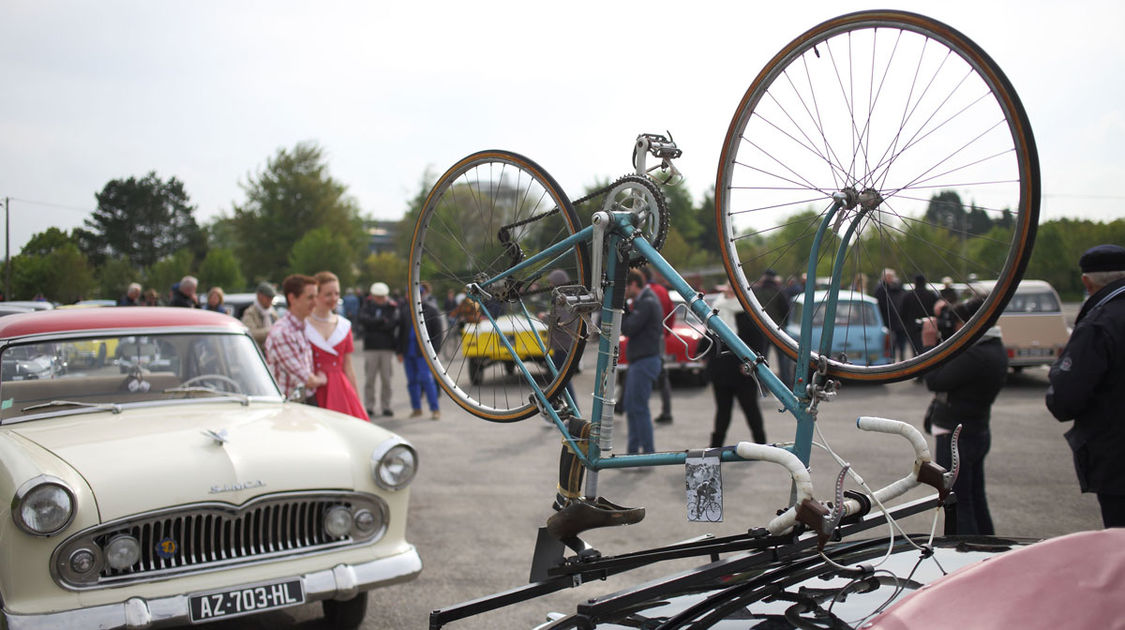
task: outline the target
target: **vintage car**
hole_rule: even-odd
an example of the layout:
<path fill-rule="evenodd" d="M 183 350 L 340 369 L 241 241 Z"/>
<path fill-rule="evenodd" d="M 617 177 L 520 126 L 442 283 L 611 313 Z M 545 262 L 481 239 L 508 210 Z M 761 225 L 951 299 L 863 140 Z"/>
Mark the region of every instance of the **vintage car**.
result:
<path fill-rule="evenodd" d="M 521 361 L 544 361 L 544 349 L 548 334 L 548 326 L 538 319 L 529 319 L 515 315 L 506 314 L 496 317 L 495 327 L 487 318 L 482 318 L 475 323 L 467 323 L 463 326 L 461 334 L 461 353 L 468 360 L 470 382 L 474 385 L 480 385 L 486 378 L 486 369 L 491 365 L 501 365 L 507 374 L 513 373 L 515 366 L 510 353 L 500 340 L 499 335 L 505 336 L 511 344 Z"/>
<path fill-rule="evenodd" d="M 139 307 L 126 309 L 73 309 L 7 316 L 0 321 L 0 358 L 50 346 L 59 357 L 73 344 L 114 342 L 118 348 L 145 343 L 159 348 L 160 361 L 131 360 L 124 375 L 114 364 L 74 366 L 33 379 L 18 379 L 6 372 L 0 383 L 0 487 L 10 498 L 0 522 L 0 628 L 133 628 L 202 623 L 320 600 L 330 628 L 355 628 L 363 621 L 369 589 L 413 579 L 421 570 L 420 556 L 404 537 L 409 490 L 419 460 L 413 447 L 401 438 L 370 423 L 284 399 L 251 337 L 237 319 L 201 310 Z"/>
<path fill-rule="evenodd" d="M 705 356 L 710 346 L 710 342 L 705 333 L 706 327 L 695 314 L 689 311 L 682 296 L 674 291 L 670 291 L 668 296 L 672 299 L 674 317 L 667 317 L 665 321 L 665 351 L 663 357 L 663 367 L 669 374 L 689 384 L 702 385 L 706 380 L 706 365 Z M 623 334 L 619 339 L 620 343 L 620 354 L 617 369 L 619 373 L 624 372 L 628 366 L 626 355 L 628 340 Z M 714 293 L 704 298 L 709 304 L 714 301 Z"/>
<path fill-rule="evenodd" d="M 1009 366 L 1017 372 L 1026 367 L 1049 366 L 1060 356 L 1069 339 L 1070 332 L 1061 307 L 1061 302 L 1055 289 L 1046 281 L 1025 279 L 1020 282 L 1002 314 L 997 321 L 1009 359 Z M 973 290 L 986 293 L 992 289 L 996 281 L 984 281 L 974 285 Z"/>
<path fill-rule="evenodd" d="M 841 290 L 838 294 L 837 307 L 834 319 L 832 346 L 829 353 L 832 358 L 860 365 L 883 365 L 892 361 L 892 350 L 890 336 L 878 309 L 878 303 L 873 297 L 854 291 Z M 812 348 L 819 348 L 825 320 L 825 307 L 826 291 L 817 291 L 814 295 L 815 310 L 812 321 Z M 794 299 L 785 331 L 794 339 L 799 339 L 804 307 L 804 294 L 799 294 Z"/>
<path fill-rule="evenodd" d="M 898 630 L 908 628 L 1119 628 L 1123 610 L 1119 580 L 1125 531 L 1119 528 L 1072 534 L 1042 541 L 991 536 L 946 536 L 930 540 L 925 536 L 848 540 L 828 545 L 821 555 L 814 550 L 772 551 L 738 555 L 600 597 L 584 599 L 573 614 L 548 613 L 549 621 L 535 630 L 607 630 L 637 628 L 693 628 L 783 630 L 831 628 L 841 630 Z"/>

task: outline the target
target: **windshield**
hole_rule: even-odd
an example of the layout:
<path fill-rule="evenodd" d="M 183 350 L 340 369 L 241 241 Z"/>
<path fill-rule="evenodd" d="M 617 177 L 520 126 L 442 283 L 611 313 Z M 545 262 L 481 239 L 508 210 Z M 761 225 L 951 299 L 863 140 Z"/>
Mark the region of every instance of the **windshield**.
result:
<path fill-rule="evenodd" d="M 877 326 L 882 324 L 874 305 L 868 302 L 850 301 L 839 301 L 837 305 L 834 324 L 838 326 Z M 812 324 L 819 326 L 824 325 L 825 309 L 825 302 L 817 302 Z M 802 303 L 795 303 L 789 318 L 790 322 L 801 322 Z"/>
<path fill-rule="evenodd" d="M 0 379 L 0 420 L 22 416 L 71 410 L 94 406 L 108 406 L 150 401 L 180 401 L 204 396 L 279 397 L 279 393 L 251 338 L 245 335 L 213 333 L 181 333 L 79 338 L 7 346 L 0 354 L 3 370 Z"/>
<path fill-rule="evenodd" d="M 1009 314 L 1028 313 L 1056 313 L 1060 311 L 1060 306 L 1057 300 L 1053 294 L 1049 292 L 1027 293 L 1021 293 L 1017 292 L 1011 299 L 1004 312 Z"/>

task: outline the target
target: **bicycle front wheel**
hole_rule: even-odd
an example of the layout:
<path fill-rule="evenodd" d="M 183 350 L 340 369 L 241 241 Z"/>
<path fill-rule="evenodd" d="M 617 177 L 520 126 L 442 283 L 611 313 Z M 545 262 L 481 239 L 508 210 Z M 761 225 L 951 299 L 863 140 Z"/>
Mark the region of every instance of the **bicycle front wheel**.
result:
<path fill-rule="evenodd" d="M 461 160 L 438 179 L 418 215 L 410 254 L 409 283 L 413 326 L 422 352 L 440 386 L 460 407 L 485 420 L 505 422 L 523 419 L 538 411 L 531 398 L 533 381 L 550 399 L 560 392 L 579 362 L 587 333 L 582 319 L 559 311 L 551 302 L 553 287 L 588 283 L 587 247 L 582 243 L 523 269 L 498 283 L 490 280 L 579 230 L 579 222 L 571 203 L 553 178 L 533 161 L 514 153 L 493 150 L 476 153 Z M 425 325 L 423 281 L 429 285 L 434 295 L 458 294 L 458 307 L 446 315 L 440 325 Z M 515 369 L 517 356 L 527 372 Z M 515 353 L 509 350 L 501 339 L 505 337 Z"/>
<path fill-rule="evenodd" d="M 791 42 L 761 71 L 740 102 L 725 139 L 716 182 L 716 210 L 726 274 L 745 308 L 775 346 L 791 358 L 797 355 L 802 310 L 817 307 L 811 338 L 813 355 L 825 358 L 829 375 L 850 380 L 886 382 L 914 377 L 948 359 L 977 339 L 1001 314 L 1029 260 L 1038 220 L 1040 190 L 1037 152 L 1027 116 L 1011 84 L 991 58 L 965 35 L 933 19 L 906 12 L 871 11 L 849 14 L 818 25 Z M 779 290 L 767 276 L 800 277 L 815 255 L 816 271 L 807 281 L 828 288 L 841 242 L 854 222 L 856 230 L 849 238 L 838 274 L 843 290 L 833 322 L 833 343 L 827 343 L 821 293 L 814 295 L 817 306 L 804 304 L 803 292 Z M 927 349 L 920 340 L 921 318 L 929 316 L 938 293 L 947 298 L 983 297 L 981 308 L 935 347 Z M 840 211 L 817 252 L 812 252 L 815 233 L 832 206 L 832 194 L 847 190 L 871 195 L 877 206 Z"/>

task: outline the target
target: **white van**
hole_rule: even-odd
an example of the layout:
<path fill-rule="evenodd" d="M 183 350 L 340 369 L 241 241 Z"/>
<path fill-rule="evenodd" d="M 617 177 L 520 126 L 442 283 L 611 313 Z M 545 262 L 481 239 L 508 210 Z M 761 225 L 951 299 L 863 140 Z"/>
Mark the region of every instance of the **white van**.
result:
<path fill-rule="evenodd" d="M 1017 372 L 1027 366 L 1051 365 L 1061 353 L 1069 338 L 1070 332 L 1061 309 L 1061 302 L 1055 289 L 1046 281 L 1025 279 L 1021 281 L 997 323 L 1001 328 L 1003 341 L 1007 351 L 1010 366 Z M 996 281 L 979 282 L 981 289 L 991 290 Z"/>

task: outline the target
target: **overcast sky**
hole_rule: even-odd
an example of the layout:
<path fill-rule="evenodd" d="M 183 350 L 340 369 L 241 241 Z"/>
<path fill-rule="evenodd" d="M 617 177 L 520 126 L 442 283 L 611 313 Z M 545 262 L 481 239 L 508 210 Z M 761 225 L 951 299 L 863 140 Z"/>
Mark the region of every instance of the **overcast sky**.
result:
<path fill-rule="evenodd" d="M 696 201 L 714 182 L 720 146 L 735 107 L 757 72 L 784 44 L 820 21 L 871 5 L 848 2 L 585 2 L 361 2 L 121 1 L 71 2 L 5 0 L 0 7 L 0 195 L 11 198 L 11 250 L 14 256 L 31 235 L 54 225 L 65 230 L 79 226 L 96 204 L 94 196 L 110 180 L 156 172 L 163 180 L 175 176 L 183 182 L 204 224 L 245 200 L 241 186 L 279 150 L 309 140 L 323 147 L 332 176 L 348 187 L 366 217 L 399 219 L 428 167 L 438 174 L 462 156 L 487 147 L 513 150 L 536 160 L 575 198 L 585 186 L 629 172 L 632 141 L 639 132 L 671 132 L 685 153 L 678 163 Z M 878 2 L 929 14 L 964 32 L 994 57 L 1016 87 L 1028 111 L 1038 144 L 1043 178 L 1043 219 L 1071 216 L 1107 220 L 1124 216 L 1125 198 L 1125 2 Z"/>

